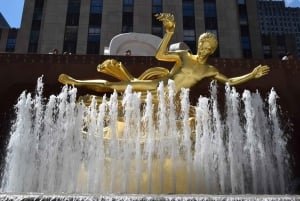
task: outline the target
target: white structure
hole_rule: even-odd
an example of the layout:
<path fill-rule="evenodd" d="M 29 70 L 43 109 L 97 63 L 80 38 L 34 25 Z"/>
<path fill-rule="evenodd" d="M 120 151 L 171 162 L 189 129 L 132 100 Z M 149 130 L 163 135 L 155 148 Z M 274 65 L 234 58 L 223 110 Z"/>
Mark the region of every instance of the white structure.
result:
<path fill-rule="evenodd" d="M 191 51 L 190 50 L 190 49 L 188 45 L 186 43 L 182 42 L 178 42 L 178 43 L 171 44 L 169 48 L 169 51 L 185 50 Z"/>
<path fill-rule="evenodd" d="M 105 48 L 104 54 L 107 55 L 125 55 L 128 50 L 131 52 L 130 56 L 154 56 L 160 43 L 162 39 L 160 37 L 153 35 L 145 33 L 122 33 L 124 34 L 115 35 L 117 36 L 113 37 L 108 48 Z"/>

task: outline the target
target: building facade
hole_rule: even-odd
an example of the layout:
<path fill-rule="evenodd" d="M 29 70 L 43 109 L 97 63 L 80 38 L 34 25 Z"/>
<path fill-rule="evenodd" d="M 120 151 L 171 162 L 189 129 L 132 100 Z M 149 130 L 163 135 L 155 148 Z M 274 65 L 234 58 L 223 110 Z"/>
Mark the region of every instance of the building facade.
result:
<path fill-rule="evenodd" d="M 225 58 L 262 58 L 274 57 L 290 48 L 285 44 L 293 44 L 293 37 L 287 37 L 294 34 L 286 35 L 284 47 L 280 45 L 267 47 L 267 44 L 274 40 L 274 35 L 270 36 L 266 30 L 267 24 L 264 19 L 268 19 L 267 17 L 263 18 L 268 12 L 263 11 L 261 3 L 276 3 L 272 1 L 233 0 L 134 0 L 25 0 L 21 26 L 17 34 L 15 41 L 15 47 L 8 50 L 18 53 L 39 53 L 44 54 L 56 49 L 61 53 L 66 52 L 74 54 L 103 54 L 113 37 L 119 34 L 131 32 L 144 33 L 152 34 L 161 37 L 163 36 L 163 31 L 162 23 L 155 19 L 155 14 L 162 12 L 169 12 L 174 14 L 176 22 L 176 29 L 173 37 L 171 43 L 184 42 L 188 45 L 194 54 L 197 50 L 197 40 L 199 35 L 205 32 L 211 32 L 217 35 L 219 43 L 219 47 L 214 56 Z M 8 35 L 15 35 L 6 33 L 0 40 L 0 52 L 6 51 L 7 43 L 13 43 L 8 41 Z M 280 47 L 283 50 L 275 50 Z"/>
<path fill-rule="evenodd" d="M 148 33 L 163 37 L 163 32 L 162 23 L 155 19 L 154 14 L 162 12 L 169 12 L 175 14 L 176 26 L 175 33 L 171 43 L 184 41 L 189 46 L 193 53 L 196 53 L 197 39 L 200 34 L 207 31 L 213 32 L 217 35 L 219 42 L 219 47 L 215 55 L 224 58 L 262 58 L 263 54 L 259 28 L 257 21 L 257 1 L 235 0 L 228 0 L 224 1 L 214 0 L 112 0 L 25 0 L 23 15 L 20 29 L 17 36 L 14 52 L 19 53 L 47 53 L 55 48 L 60 52 L 69 52 L 75 54 L 103 54 L 105 47 L 109 46 L 111 39 L 116 35 L 129 32 Z"/>
<path fill-rule="evenodd" d="M 300 58 L 300 8 L 286 8 L 284 0 L 276 1 L 264 0 L 260 0 L 258 9 L 259 21 L 261 29 L 263 50 L 264 54 L 264 58 L 276 58 L 281 57 L 288 52 L 292 53 L 295 57 Z"/>
<path fill-rule="evenodd" d="M 18 29 L 10 27 L 6 20 L 0 12 L 0 52 L 15 52 L 16 39 L 18 34 Z"/>
<path fill-rule="evenodd" d="M 3 16 L 1 12 L 0 13 L 0 29 L 3 28 L 10 28 L 10 27 L 6 20 Z"/>
<path fill-rule="evenodd" d="M 16 42 L 18 34 L 18 29 L 14 28 L 4 28 L 0 29 L 0 52 L 15 52 Z"/>

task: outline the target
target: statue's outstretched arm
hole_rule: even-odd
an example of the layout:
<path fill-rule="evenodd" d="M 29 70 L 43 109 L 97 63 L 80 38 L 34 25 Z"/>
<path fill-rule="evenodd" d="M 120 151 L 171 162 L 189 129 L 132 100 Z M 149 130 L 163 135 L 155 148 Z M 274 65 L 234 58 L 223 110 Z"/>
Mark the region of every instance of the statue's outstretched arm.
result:
<path fill-rule="evenodd" d="M 218 73 L 214 76 L 214 80 L 215 79 L 223 83 L 227 83 L 231 86 L 241 84 L 248 81 L 252 79 L 259 78 L 267 74 L 270 70 L 269 66 L 265 65 L 260 65 L 255 68 L 254 69 L 252 72 L 238 77 L 228 78 L 224 75 L 220 73 Z"/>
<path fill-rule="evenodd" d="M 163 25 L 166 31 L 166 32 L 160 44 L 155 56 L 157 60 L 165 61 L 176 62 L 176 66 L 179 65 L 180 65 L 181 61 L 179 56 L 178 54 L 170 53 L 168 51 L 168 45 L 170 40 L 174 33 L 175 28 L 175 24 L 174 17 L 172 14 L 168 13 L 161 13 L 155 15 L 157 19 L 163 22 Z"/>

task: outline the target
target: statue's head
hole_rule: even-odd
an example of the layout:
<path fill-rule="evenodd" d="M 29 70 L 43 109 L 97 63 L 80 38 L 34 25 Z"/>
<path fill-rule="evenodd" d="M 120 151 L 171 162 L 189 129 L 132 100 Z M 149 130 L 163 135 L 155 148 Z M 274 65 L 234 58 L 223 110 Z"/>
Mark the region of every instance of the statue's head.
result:
<path fill-rule="evenodd" d="M 206 43 L 208 43 L 210 47 L 210 53 L 209 53 L 210 55 L 214 53 L 217 48 L 218 44 L 218 42 L 216 36 L 214 34 L 208 32 L 204 33 L 199 36 L 198 43 L 198 53 L 200 49 L 201 51 L 201 47 L 202 49 L 204 45 Z"/>

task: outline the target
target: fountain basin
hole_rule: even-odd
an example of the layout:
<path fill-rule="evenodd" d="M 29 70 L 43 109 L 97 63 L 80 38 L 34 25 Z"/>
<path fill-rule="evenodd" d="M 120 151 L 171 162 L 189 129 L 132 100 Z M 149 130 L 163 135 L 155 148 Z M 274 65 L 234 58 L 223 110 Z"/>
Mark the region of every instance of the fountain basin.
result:
<path fill-rule="evenodd" d="M 42 201 L 47 200 L 64 201 L 68 200 L 77 201 L 125 201 L 161 201 L 300 201 L 300 195 L 214 195 L 198 194 L 184 195 L 180 194 L 172 195 L 160 194 L 162 195 L 144 194 L 139 195 L 133 194 L 125 194 L 127 195 L 119 194 L 91 195 L 87 194 L 82 195 L 70 194 L 39 194 L 35 193 L 19 194 L 6 194 L 0 193 L 0 199 L 4 201 L 11 201 L 15 200 L 22 201 Z"/>

